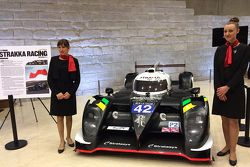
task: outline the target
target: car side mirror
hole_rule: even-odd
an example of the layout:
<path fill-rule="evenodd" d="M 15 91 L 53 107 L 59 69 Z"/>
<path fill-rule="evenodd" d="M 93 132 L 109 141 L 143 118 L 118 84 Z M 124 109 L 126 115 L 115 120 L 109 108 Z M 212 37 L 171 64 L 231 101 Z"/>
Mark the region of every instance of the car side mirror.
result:
<path fill-rule="evenodd" d="M 105 91 L 105 92 L 109 97 L 112 93 L 113 95 L 113 89 L 111 88 L 106 88 Z"/>
<path fill-rule="evenodd" d="M 195 87 L 197 88 L 192 88 L 191 91 L 191 93 L 195 95 L 196 98 L 200 92 L 200 87 Z"/>

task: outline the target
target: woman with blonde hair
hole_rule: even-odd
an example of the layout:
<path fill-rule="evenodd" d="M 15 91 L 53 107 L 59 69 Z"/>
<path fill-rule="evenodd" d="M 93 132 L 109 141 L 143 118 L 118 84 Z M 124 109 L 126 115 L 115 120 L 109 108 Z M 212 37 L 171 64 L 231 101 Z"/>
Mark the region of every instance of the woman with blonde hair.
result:
<path fill-rule="evenodd" d="M 223 149 L 217 153 L 217 156 L 224 156 L 229 154 L 229 165 L 235 166 L 237 163 L 236 147 L 238 139 L 239 129 L 238 119 L 241 119 L 245 117 L 245 102 L 244 79 L 244 75 L 246 71 L 247 65 L 249 58 L 247 51 L 247 45 L 239 42 L 236 37 L 240 30 L 239 27 L 239 19 L 236 17 L 230 19 L 228 23 L 224 27 L 224 37 L 226 40 L 226 44 L 218 47 L 215 53 L 214 60 L 214 89 L 215 93 L 214 95 L 212 113 L 221 116 L 223 132 L 225 141 L 225 145 Z"/>

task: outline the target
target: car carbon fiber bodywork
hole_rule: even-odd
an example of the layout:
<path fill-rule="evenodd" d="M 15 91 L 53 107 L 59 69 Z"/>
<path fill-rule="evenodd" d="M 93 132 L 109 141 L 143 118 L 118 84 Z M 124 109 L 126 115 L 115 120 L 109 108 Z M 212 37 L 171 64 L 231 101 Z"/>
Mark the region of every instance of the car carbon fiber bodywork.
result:
<path fill-rule="evenodd" d="M 115 93 L 112 92 L 112 89 L 107 89 L 108 96 L 97 95 L 87 102 L 84 111 L 81 130 L 77 133 L 75 138 L 76 146 L 76 151 L 84 153 L 92 153 L 96 151 L 104 151 L 127 152 L 149 154 L 171 155 L 184 157 L 192 161 L 211 161 L 211 155 L 212 139 L 210 135 L 209 122 L 209 109 L 207 97 L 202 96 L 198 96 L 199 88 L 192 88 L 192 73 L 181 74 L 179 80 L 179 85 L 175 85 L 171 84 L 170 77 L 164 72 L 153 69 L 148 69 L 145 73 L 139 74 L 128 74 L 125 83 L 125 88 Z M 128 85 L 132 83 L 126 83 L 127 79 L 133 82 L 133 89 Z M 133 76 L 133 79 L 127 78 Z"/>

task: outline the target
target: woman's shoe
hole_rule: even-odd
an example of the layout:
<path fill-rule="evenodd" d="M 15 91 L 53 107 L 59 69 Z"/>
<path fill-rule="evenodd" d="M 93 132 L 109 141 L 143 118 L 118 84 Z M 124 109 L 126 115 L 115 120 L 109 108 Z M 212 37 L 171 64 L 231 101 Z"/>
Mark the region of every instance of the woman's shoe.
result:
<path fill-rule="evenodd" d="M 64 143 L 64 147 L 62 148 L 58 148 L 58 153 L 60 154 L 64 152 L 65 148 L 65 140 Z"/>
<path fill-rule="evenodd" d="M 74 141 L 73 143 L 69 143 L 67 139 L 66 138 L 68 145 L 68 146 L 72 147 L 76 146 L 74 144 Z M 72 142 L 72 139 L 71 140 Z"/>
<path fill-rule="evenodd" d="M 58 149 L 58 153 L 60 154 L 64 152 L 64 148 L 62 149 Z"/>
<path fill-rule="evenodd" d="M 235 160 L 230 160 L 229 158 L 229 163 L 231 166 L 235 166 L 237 163 L 237 159 Z"/>
<path fill-rule="evenodd" d="M 217 156 L 224 156 L 230 153 L 230 150 L 229 150 L 225 152 L 219 151 L 217 154 Z"/>
<path fill-rule="evenodd" d="M 68 143 L 68 146 L 73 147 L 75 146 L 74 143 L 70 143 L 72 144 Z"/>

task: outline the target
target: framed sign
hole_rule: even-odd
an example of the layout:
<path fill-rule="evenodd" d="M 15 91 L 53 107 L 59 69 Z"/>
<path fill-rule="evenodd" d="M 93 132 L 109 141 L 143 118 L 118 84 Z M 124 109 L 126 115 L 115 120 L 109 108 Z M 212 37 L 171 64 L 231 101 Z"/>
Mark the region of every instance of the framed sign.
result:
<path fill-rule="evenodd" d="M 42 46 L 0 46 L 0 99 L 8 99 L 8 95 L 13 95 L 14 98 L 23 98 L 46 97 L 50 97 L 50 92 L 49 87 L 47 82 L 47 78 L 49 63 L 51 56 L 51 47 L 46 45 L 46 46 L 40 45 Z"/>

